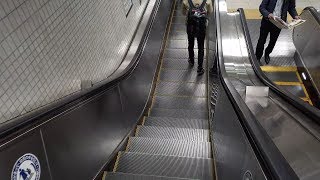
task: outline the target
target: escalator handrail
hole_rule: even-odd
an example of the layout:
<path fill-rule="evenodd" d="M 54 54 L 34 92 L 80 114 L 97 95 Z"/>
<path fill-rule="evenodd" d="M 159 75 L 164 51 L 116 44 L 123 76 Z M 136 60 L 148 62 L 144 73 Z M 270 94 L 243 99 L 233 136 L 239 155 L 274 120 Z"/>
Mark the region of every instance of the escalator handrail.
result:
<path fill-rule="evenodd" d="M 140 42 L 137 48 L 134 44 L 132 49 L 136 49 L 135 54 L 129 59 L 126 55 L 121 64 L 128 63 L 122 71 L 117 71 L 111 76 L 95 84 L 91 87 L 87 89 L 82 90 L 59 100 L 41 108 L 25 114 L 1 124 L 0 127 L 0 141 L 4 142 L 12 138 L 12 136 L 16 136 L 29 129 L 35 128 L 43 123 L 46 123 L 51 120 L 58 115 L 63 113 L 73 108 L 78 104 L 83 103 L 96 96 L 104 92 L 117 85 L 121 81 L 129 76 L 134 70 L 138 64 L 151 30 L 152 29 L 152 25 L 158 10 L 161 0 L 155 0 L 155 3 L 151 10 L 147 10 L 149 5 L 152 0 L 149 0 L 135 32 L 132 42 L 135 41 Z M 146 22 L 142 22 L 144 18 L 146 18 Z M 145 23 L 142 28 L 141 25 L 142 23 Z M 145 15 L 151 15 L 148 17 Z M 128 50 L 130 51 L 131 46 Z M 122 65 L 118 66 L 121 67 Z"/>
<path fill-rule="evenodd" d="M 216 0 L 215 3 L 216 12 L 217 40 L 217 60 L 220 77 L 222 84 L 228 95 L 235 109 L 239 116 L 239 118 L 242 122 L 241 123 L 256 154 L 266 174 L 272 179 L 278 179 L 283 180 L 290 179 L 292 180 L 299 179 L 288 163 L 283 156 L 266 132 L 256 119 L 239 94 L 228 77 L 224 64 L 224 60 L 222 48 L 222 39 L 220 21 L 220 14 L 219 7 L 220 1 L 226 1 L 224 0 Z"/>
<path fill-rule="evenodd" d="M 311 6 L 304 8 L 303 11 L 308 11 L 312 14 L 314 18 L 318 23 L 320 26 L 320 16 L 318 10 L 313 7 L 314 6 Z"/>
<path fill-rule="evenodd" d="M 248 27 L 246 21 L 246 19 L 243 8 L 238 9 L 238 10 L 240 14 L 241 22 L 243 27 L 245 39 L 247 44 L 248 50 L 249 55 L 252 66 L 258 78 L 267 86 L 273 90 L 273 91 L 284 99 L 296 108 L 303 112 L 306 116 L 310 118 L 315 122 L 320 125 L 320 111 L 316 108 L 303 101 L 299 98 L 291 94 L 291 93 L 281 89 L 275 84 L 265 75 L 261 69 L 260 65 L 254 53 L 253 47 Z"/>

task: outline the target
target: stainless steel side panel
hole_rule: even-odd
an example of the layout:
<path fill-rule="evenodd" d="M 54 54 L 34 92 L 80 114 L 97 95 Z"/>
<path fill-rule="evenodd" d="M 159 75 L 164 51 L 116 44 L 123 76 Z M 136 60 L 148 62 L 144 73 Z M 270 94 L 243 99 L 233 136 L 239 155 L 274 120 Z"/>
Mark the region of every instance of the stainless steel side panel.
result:
<path fill-rule="evenodd" d="M 266 131 L 287 161 L 298 176 L 302 179 L 313 179 L 320 176 L 319 166 L 320 160 L 320 142 L 316 135 L 319 131 L 319 127 L 315 123 L 313 127 L 306 127 L 305 122 L 310 120 L 306 116 L 272 92 L 270 92 L 268 97 L 246 97 L 246 86 L 264 86 L 255 74 L 252 68 L 249 58 L 248 51 L 240 18 L 239 13 L 235 12 L 236 13 L 229 13 L 225 16 L 221 16 L 222 42 L 223 49 L 224 63 L 229 79 L 231 80 L 233 85 L 256 118 Z"/>
<path fill-rule="evenodd" d="M 319 19 L 319 12 L 318 14 L 314 8 L 314 14 L 309 9 L 305 9 L 301 14 L 301 18 L 306 20 L 305 23 L 295 28 L 293 34 L 293 39 L 296 49 L 300 56 L 305 69 L 306 69 L 310 76 L 312 82 L 318 93 L 318 97 L 320 94 L 320 25 L 314 15 L 316 15 L 317 15 Z"/>

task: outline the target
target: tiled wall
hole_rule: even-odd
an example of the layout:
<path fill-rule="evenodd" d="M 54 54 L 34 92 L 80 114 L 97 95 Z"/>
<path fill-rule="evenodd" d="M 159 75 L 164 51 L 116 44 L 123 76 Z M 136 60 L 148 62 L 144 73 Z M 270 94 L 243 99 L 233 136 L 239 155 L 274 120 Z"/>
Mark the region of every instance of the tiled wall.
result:
<path fill-rule="evenodd" d="M 250 9 L 258 9 L 259 6 L 262 1 L 263 0 L 227 0 L 228 6 L 228 8 L 233 9 L 241 8 Z M 313 6 L 319 9 L 320 9 L 320 0 L 296 0 L 297 6 L 297 8 L 302 9 L 305 7 L 309 6 Z"/>
<path fill-rule="evenodd" d="M 132 0 L 134 4 L 129 14 L 125 16 L 122 0 L 0 0 L 0 123 L 4 122 L 71 94 L 80 90 L 80 80 L 91 80 L 95 83 L 106 78 L 115 71 L 120 64 L 127 49 L 140 19 L 148 1 Z"/>

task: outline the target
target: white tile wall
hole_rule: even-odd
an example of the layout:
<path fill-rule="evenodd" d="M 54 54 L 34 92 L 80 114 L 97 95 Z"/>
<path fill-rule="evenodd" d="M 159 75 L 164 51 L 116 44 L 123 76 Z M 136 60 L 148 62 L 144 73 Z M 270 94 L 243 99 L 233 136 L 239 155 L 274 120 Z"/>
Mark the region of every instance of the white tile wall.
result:
<path fill-rule="evenodd" d="M 0 123 L 4 122 L 64 97 L 80 90 L 80 80 L 91 80 L 95 83 L 106 78 L 115 71 L 120 64 L 131 40 L 148 0 L 143 0 L 140 6 L 140 0 L 132 0 L 134 5 L 126 19 L 123 6 L 121 0 L 0 0 L 0 7 Z"/>
<path fill-rule="evenodd" d="M 228 8 L 231 9 L 243 8 L 248 9 L 258 9 L 259 6 L 262 1 L 263 0 L 227 0 Z M 297 6 L 297 8 L 301 8 L 302 9 L 305 7 L 309 6 L 313 6 L 319 9 L 320 7 L 320 0 L 296 0 Z"/>

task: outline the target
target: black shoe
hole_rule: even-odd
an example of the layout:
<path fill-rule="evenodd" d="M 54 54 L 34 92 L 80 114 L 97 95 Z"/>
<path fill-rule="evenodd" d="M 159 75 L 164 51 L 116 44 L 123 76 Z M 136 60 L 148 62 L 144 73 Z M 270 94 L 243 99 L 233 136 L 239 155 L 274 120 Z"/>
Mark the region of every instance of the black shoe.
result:
<path fill-rule="evenodd" d="M 270 60 L 270 56 L 269 55 L 265 55 L 265 60 L 266 64 L 269 64 Z"/>
<path fill-rule="evenodd" d="M 198 67 L 197 73 L 198 71 L 198 75 L 200 75 L 204 74 L 204 70 L 201 66 L 199 69 Z"/>
<path fill-rule="evenodd" d="M 193 61 L 189 59 L 188 62 L 191 67 L 195 66 L 194 65 L 194 61 Z"/>

